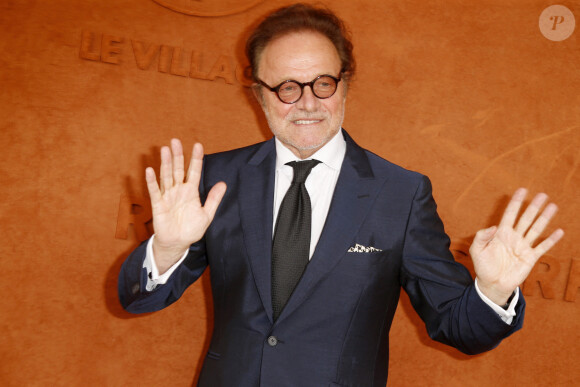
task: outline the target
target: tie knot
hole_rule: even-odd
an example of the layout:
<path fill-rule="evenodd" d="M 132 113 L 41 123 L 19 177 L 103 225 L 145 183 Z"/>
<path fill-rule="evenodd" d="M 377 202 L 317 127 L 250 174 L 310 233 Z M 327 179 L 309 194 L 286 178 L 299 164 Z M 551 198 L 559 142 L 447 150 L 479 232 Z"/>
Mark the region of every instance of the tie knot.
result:
<path fill-rule="evenodd" d="M 321 162 L 318 160 L 308 160 L 304 161 L 293 161 L 286 164 L 289 165 L 293 168 L 294 172 L 292 183 L 304 183 L 311 171 L 316 165 Z"/>

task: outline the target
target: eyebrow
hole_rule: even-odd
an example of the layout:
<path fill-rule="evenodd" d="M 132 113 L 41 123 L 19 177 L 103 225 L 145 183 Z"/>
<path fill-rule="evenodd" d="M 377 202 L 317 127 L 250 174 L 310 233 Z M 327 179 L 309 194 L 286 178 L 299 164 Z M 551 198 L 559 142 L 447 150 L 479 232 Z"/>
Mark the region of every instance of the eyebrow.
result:
<path fill-rule="evenodd" d="M 301 83 L 306 83 L 310 82 L 320 76 L 325 75 L 330 75 L 335 77 L 339 79 L 341 72 L 340 70 L 338 71 L 339 75 L 337 76 L 333 75 L 335 71 L 326 72 L 322 72 L 318 73 L 308 80 L 302 81 L 297 80 L 299 79 L 288 77 L 283 79 L 279 81 L 275 82 L 273 87 L 275 87 L 282 83 L 286 81 L 295 81 Z"/>

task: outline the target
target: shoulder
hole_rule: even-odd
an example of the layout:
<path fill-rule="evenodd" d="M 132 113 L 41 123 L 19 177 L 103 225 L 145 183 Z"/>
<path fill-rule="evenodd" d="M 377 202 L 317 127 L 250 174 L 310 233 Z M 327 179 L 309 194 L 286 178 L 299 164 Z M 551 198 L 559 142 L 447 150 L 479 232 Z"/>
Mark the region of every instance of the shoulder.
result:
<path fill-rule="evenodd" d="M 351 161 L 359 171 L 365 171 L 369 174 L 378 179 L 386 179 L 392 182 L 410 184 L 416 186 L 428 180 L 426 176 L 416 171 L 411 170 L 396 164 L 378 155 L 371 151 L 361 147 L 344 131 L 347 147 L 347 160 Z"/>
<path fill-rule="evenodd" d="M 378 180 L 382 180 L 386 182 L 386 188 L 390 191 L 397 192 L 398 196 L 417 199 L 423 197 L 428 198 L 432 196 L 432 185 L 430 179 L 425 175 L 416 171 L 411 170 L 395 164 L 369 151 L 365 151 L 369 159 L 369 162 L 372 166 L 375 176 Z"/>
<path fill-rule="evenodd" d="M 415 181 L 423 179 L 425 177 L 422 173 L 412 170 L 406 168 L 402 166 L 396 164 L 370 151 L 365 149 L 364 151 L 368 158 L 373 170 L 377 175 L 384 176 L 394 177 L 411 180 Z"/>
<path fill-rule="evenodd" d="M 202 176 L 202 185 L 208 189 L 218 182 L 225 182 L 229 188 L 226 194 L 234 192 L 233 188 L 239 184 L 240 178 L 249 174 L 259 174 L 262 176 L 267 176 L 275 164 L 275 149 L 274 140 L 272 139 L 267 141 L 240 148 L 217 153 L 209 154 L 204 157 Z"/>
<path fill-rule="evenodd" d="M 270 140 L 244 147 L 226 151 L 211 154 L 204 156 L 204 167 L 205 173 L 212 172 L 216 170 L 237 170 L 247 164 L 259 164 L 265 159 L 275 153 L 274 139 L 270 139 Z"/>
<path fill-rule="evenodd" d="M 258 143 L 235 149 L 205 155 L 205 159 L 210 163 L 225 163 L 230 162 L 233 160 L 238 161 L 245 160 L 249 161 L 258 151 L 264 148 L 270 148 L 275 149 L 273 145 L 273 139 Z"/>

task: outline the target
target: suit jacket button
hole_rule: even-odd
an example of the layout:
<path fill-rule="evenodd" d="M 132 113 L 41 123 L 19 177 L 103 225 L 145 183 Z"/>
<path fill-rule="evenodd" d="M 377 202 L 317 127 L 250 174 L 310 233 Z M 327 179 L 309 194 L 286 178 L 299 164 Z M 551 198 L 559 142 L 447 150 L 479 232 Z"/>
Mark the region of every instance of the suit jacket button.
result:
<path fill-rule="evenodd" d="M 275 347 L 278 343 L 278 339 L 274 336 L 269 336 L 267 340 L 268 345 L 272 346 L 270 347 Z"/>

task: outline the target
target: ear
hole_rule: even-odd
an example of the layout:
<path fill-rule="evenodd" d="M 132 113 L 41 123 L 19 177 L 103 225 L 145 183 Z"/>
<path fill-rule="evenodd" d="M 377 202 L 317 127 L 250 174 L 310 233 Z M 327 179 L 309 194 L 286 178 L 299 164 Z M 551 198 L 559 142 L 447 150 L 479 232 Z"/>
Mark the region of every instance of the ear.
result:
<path fill-rule="evenodd" d="M 262 106 L 264 105 L 264 99 L 262 91 L 262 89 L 259 84 L 255 83 L 251 85 L 251 88 L 252 92 L 258 103 Z"/>
<path fill-rule="evenodd" d="M 348 93 L 349 87 L 349 82 L 347 81 L 345 81 L 342 86 L 344 91 L 344 95 L 345 99 Z"/>
<path fill-rule="evenodd" d="M 348 72 L 347 72 L 343 74 L 341 82 L 343 85 L 345 95 L 345 97 L 348 92 L 351 80 L 351 74 Z"/>

